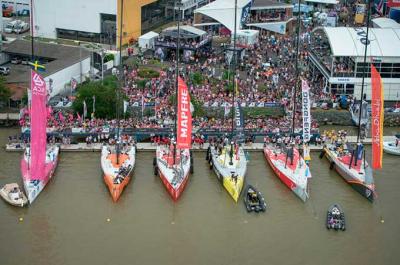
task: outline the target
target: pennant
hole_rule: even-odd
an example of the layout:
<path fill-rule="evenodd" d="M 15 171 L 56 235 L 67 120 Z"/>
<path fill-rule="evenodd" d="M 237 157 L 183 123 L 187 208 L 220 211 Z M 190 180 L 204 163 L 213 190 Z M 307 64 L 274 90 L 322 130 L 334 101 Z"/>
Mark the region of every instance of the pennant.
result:
<path fill-rule="evenodd" d="M 45 67 L 44 65 L 39 64 L 38 60 L 34 61 L 36 62 L 30 62 L 28 63 L 34 71 L 39 71 L 44 72 L 46 68 Z"/>
<path fill-rule="evenodd" d="M 303 142 L 307 142 L 310 140 L 311 136 L 311 114 L 310 107 L 311 109 L 310 102 L 310 97 L 309 92 L 310 94 L 310 88 L 306 80 L 302 80 L 302 106 L 303 126 Z"/>
<path fill-rule="evenodd" d="M 85 101 L 83 101 L 83 119 L 86 119 L 87 113 L 87 106 Z"/>
<path fill-rule="evenodd" d="M 128 105 L 128 102 L 124 100 L 123 109 L 124 115 L 127 111 Z"/>
<path fill-rule="evenodd" d="M 92 107 L 93 111 L 93 116 L 95 112 L 95 110 L 96 98 L 94 94 L 93 97 L 93 109 Z"/>
<path fill-rule="evenodd" d="M 46 147 L 46 142 L 47 138 L 46 133 L 47 120 L 46 105 L 46 84 L 42 76 L 32 70 L 31 75 L 32 106 L 30 114 L 31 122 L 31 157 L 30 161 L 31 165 L 31 180 L 44 180 L 47 176 L 45 173 Z"/>
<path fill-rule="evenodd" d="M 177 132 L 177 137 L 176 135 L 177 143 L 177 148 L 182 149 L 191 148 L 192 126 L 192 116 L 190 110 L 190 97 L 189 92 L 187 86 L 179 76 L 178 81 L 178 96 L 177 100 L 178 100 Z"/>
<path fill-rule="evenodd" d="M 371 84 L 372 88 L 371 109 L 371 125 L 372 147 L 372 169 L 382 169 L 383 144 L 383 136 L 384 106 L 384 101 L 383 86 L 380 74 L 376 69 L 372 63 L 371 66 Z"/>

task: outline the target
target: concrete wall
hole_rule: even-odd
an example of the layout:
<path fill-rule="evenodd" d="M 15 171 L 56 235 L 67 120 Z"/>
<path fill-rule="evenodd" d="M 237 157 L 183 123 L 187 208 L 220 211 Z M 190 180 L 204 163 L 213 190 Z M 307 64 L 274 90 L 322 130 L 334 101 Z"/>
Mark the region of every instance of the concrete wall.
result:
<path fill-rule="evenodd" d="M 59 1 L 51 0 L 41 0 L 34 2 L 34 14 L 35 36 L 50 38 L 56 38 L 56 28 L 90 32 L 96 33 L 100 33 L 101 29 L 100 17 L 100 13 L 116 15 L 117 0 L 84 0 L 86 1 L 78 0 Z"/>
<path fill-rule="evenodd" d="M 52 86 L 52 90 L 50 94 L 51 98 L 52 97 L 64 91 L 66 86 L 69 86 L 71 79 L 73 78 L 78 81 L 79 84 L 81 82 L 80 77 L 80 63 L 75 63 L 77 64 L 71 65 L 71 66 L 61 70 L 46 77 L 45 76 L 45 80 L 48 87 L 49 85 L 49 80 L 52 79 L 53 81 Z M 88 57 L 81 62 L 82 64 L 82 73 L 83 81 L 85 76 L 89 75 L 90 69 L 90 57 Z"/>

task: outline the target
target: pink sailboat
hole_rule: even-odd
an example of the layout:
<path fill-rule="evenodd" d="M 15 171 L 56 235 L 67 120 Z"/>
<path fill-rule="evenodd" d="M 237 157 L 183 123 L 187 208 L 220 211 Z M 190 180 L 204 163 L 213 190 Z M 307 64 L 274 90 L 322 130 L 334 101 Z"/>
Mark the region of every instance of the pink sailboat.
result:
<path fill-rule="evenodd" d="M 32 70 L 31 73 L 31 90 L 32 98 L 30 114 L 31 132 L 31 143 L 26 149 L 23 157 L 21 161 L 21 169 L 24 186 L 30 204 L 34 201 L 52 177 L 57 166 L 59 151 L 59 146 L 46 146 L 47 135 L 46 134 L 47 118 L 46 103 L 47 99 L 46 84 L 43 78 L 39 74 Z"/>

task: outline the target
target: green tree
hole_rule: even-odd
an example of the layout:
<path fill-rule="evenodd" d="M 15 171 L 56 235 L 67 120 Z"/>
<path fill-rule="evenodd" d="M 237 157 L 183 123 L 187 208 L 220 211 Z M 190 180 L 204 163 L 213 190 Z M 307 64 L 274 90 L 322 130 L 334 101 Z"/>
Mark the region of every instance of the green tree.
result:
<path fill-rule="evenodd" d="M 11 92 L 9 88 L 5 86 L 5 81 L 4 77 L 0 77 L 0 103 L 7 103 L 11 95 Z"/>
<path fill-rule="evenodd" d="M 77 97 L 73 104 L 73 108 L 75 112 L 79 112 L 83 116 L 83 101 L 85 101 L 87 106 L 87 116 L 90 117 L 90 115 L 93 111 L 93 96 L 95 96 L 95 116 L 98 118 L 108 118 L 108 119 L 116 117 L 117 90 L 120 86 L 118 80 L 114 77 L 108 77 L 104 79 L 102 86 L 101 81 L 92 81 L 79 85 L 77 89 L 78 89 Z M 123 105 L 123 101 L 126 97 L 120 93 L 120 98 L 118 106 L 119 112 L 122 118 Z"/>

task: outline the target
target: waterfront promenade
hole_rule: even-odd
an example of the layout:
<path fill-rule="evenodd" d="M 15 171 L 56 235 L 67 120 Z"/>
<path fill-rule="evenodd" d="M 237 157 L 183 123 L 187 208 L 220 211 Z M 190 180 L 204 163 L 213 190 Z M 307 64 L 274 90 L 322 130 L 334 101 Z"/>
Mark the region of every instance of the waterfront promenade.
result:
<path fill-rule="evenodd" d="M 66 152 L 99 152 L 101 149 L 102 143 L 94 143 L 90 144 L 82 143 L 76 144 L 60 144 L 61 151 Z M 156 151 L 156 145 L 152 143 L 147 142 L 145 143 L 137 143 L 137 151 Z M 259 151 L 263 150 L 263 143 L 253 143 L 249 144 L 244 144 L 243 146 L 244 150 L 249 151 Z M 23 151 L 26 145 L 19 143 L 14 143 L 12 144 L 6 144 L 5 149 L 10 152 L 15 151 Z M 210 144 L 206 143 L 201 146 L 197 144 L 193 144 L 191 150 L 196 151 L 206 151 L 209 145 Z M 322 145 L 310 145 L 310 151 L 317 151 L 322 149 Z M 396 137 L 394 136 L 384 136 L 382 141 L 395 141 Z M 348 142 L 352 143 L 356 142 L 356 136 L 348 136 L 347 138 Z M 365 145 L 366 144 L 371 144 L 371 138 L 367 138 L 363 141 Z"/>

